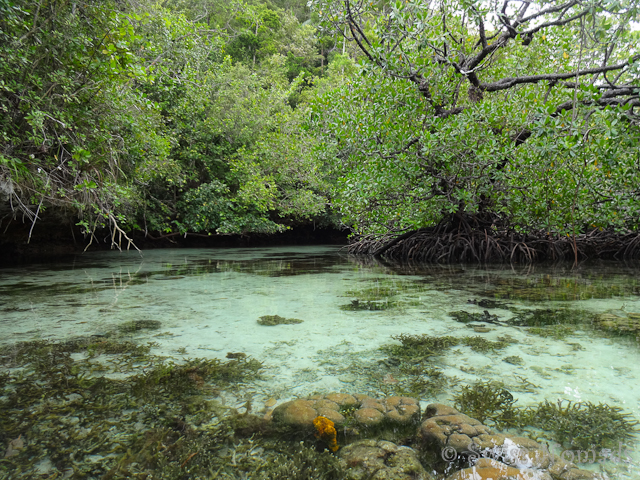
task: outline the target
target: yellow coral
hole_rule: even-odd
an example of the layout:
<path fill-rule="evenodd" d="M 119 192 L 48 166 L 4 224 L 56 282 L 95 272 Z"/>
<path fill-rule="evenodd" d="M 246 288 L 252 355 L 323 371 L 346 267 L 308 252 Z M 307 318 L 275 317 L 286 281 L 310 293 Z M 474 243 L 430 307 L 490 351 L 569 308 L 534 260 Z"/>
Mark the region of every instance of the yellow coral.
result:
<path fill-rule="evenodd" d="M 317 431 L 315 436 L 320 439 L 324 441 L 333 452 L 337 451 L 339 447 L 338 446 L 336 438 L 337 433 L 333 422 L 329 419 L 323 416 L 318 416 L 312 421 Z"/>

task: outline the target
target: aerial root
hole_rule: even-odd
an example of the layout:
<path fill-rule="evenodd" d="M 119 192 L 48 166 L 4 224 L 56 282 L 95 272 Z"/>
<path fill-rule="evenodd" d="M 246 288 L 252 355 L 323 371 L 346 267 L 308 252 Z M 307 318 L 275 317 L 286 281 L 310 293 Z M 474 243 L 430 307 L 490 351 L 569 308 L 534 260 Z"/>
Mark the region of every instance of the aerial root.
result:
<path fill-rule="evenodd" d="M 139 253 L 142 253 L 138 247 L 135 244 L 127 235 L 118 224 L 114 216 L 109 212 L 108 217 L 111 223 L 112 234 L 111 239 L 111 249 L 116 248 L 121 251 L 122 239 L 124 237 L 128 243 L 127 244 L 127 249 L 128 251 L 132 245 Z M 116 243 L 116 233 L 118 236 L 118 240 Z"/>
<path fill-rule="evenodd" d="M 635 233 L 619 234 L 609 231 L 594 230 L 587 233 L 574 236 L 551 236 L 543 232 L 528 234 L 519 234 L 512 232 L 498 232 L 486 230 L 450 229 L 438 227 L 416 230 L 399 235 L 370 235 L 359 238 L 348 247 L 349 253 L 356 255 L 369 255 L 396 260 L 411 260 L 448 263 L 463 262 L 481 263 L 486 262 L 531 263 L 538 261 L 555 261 L 593 258 L 624 259 L 640 258 L 640 234 Z"/>

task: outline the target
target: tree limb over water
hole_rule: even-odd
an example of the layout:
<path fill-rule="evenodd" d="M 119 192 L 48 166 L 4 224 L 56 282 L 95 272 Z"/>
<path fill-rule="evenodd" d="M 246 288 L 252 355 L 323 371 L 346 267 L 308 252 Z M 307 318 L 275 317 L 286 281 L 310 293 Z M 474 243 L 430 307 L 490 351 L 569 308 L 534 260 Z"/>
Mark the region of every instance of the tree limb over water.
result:
<path fill-rule="evenodd" d="M 316 0 L 314 4 L 327 29 L 343 32 L 360 52 L 360 75 L 321 99 L 318 105 L 332 104 L 314 124 L 324 135 L 336 158 L 333 166 L 338 180 L 333 201 L 360 241 L 351 250 L 373 254 L 422 256 L 435 260 L 441 259 L 482 261 L 486 258 L 558 258 L 570 255 L 574 260 L 601 252 L 615 256 L 635 255 L 635 236 L 640 226 L 640 159 L 637 148 L 640 138 L 640 34 L 633 26 L 640 12 L 638 0 L 615 3 L 604 1 L 490 1 L 481 3 L 458 0 L 403 0 L 384 5 L 362 0 Z M 623 239 L 630 250 L 605 246 Z M 430 255 L 418 250 L 433 249 L 438 242 L 444 246 Z M 446 240 L 460 243 L 457 247 L 446 246 Z"/>

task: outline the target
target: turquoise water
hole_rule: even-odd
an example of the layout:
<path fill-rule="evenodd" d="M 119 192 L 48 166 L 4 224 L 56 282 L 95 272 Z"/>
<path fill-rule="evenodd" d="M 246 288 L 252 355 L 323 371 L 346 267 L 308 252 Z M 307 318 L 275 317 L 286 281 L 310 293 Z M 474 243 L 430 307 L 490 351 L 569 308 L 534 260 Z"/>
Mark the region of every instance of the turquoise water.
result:
<path fill-rule="evenodd" d="M 83 255 L 68 263 L 27 266 L 0 270 L 0 342 L 6 349 L 27 341 L 62 342 L 77 338 L 117 338 L 151 346 L 151 353 L 181 362 L 189 358 L 226 359 L 229 354 L 244 354 L 263 363 L 263 376 L 238 390 L 212 392 L 210 396 L 228 407 L 241 408 L 248 400 L 266 411 L 272 404 L 311 394 L 332 392 L 363 393 L 375 396 L 402 394 L 420 397 L 423 405 L 435 401 L 453 404 L 457 391 L 476 382 L 499 382 L 523 407 L 545 401 L 607 403 L 640 420 L 640 269 L 633 265 L 606 263 L 579 266 L 489 267 L 461 266 L 395 266 L 349 256 L 338 247 L 279 247 L 275 248 L 211 250 L 161 250 L 138 252 L 103 252 Z M 429 356 L 430 372 L 410 372 L 390 347 L 401 345 L 401 336 L 455 337 L 459 343 Z M 626 441 L 628 456 L 624 462 L 602 462 L 587 467 L 607 471 L 612 478 L 637 478 L 637 444 Z M 303 322 L 269 326 L 258 324 L 260 317 L 270 315 Z M 44 463 L 44 474 L 51 473 L 55 466 Z"/>

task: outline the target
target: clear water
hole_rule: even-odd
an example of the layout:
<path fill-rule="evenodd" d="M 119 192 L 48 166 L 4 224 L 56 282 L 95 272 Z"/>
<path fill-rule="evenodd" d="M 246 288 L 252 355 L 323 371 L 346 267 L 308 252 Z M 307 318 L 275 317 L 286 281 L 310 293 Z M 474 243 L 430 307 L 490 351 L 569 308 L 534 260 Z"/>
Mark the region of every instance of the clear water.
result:
<path fill-rule="evenodd" d="M 433 365 L 448 379 L 445 391 L 427 390 L 421 401 L 452 403 L 452 395 L 464 385 L 493 380 L 502 382 L 523 407 L 543 401 L 604 402 L 640 419 L 640 347 L 634 321 L 640 318 L 640 267 L 609 262 L 572 269 L 570 265 L 561 267 L 387 266 L 369 259 L 354 259 L 337 247 L 282 247 L 274 248 L 209 250 L 159 250 L 143 252 L 106 252 L 81 255 L 69 263 L 0 269 L 0 344 L 7 345 L 30 340 L 60 340 L 109 332 L 128 321 L 159 320 L 160 328 L 139 330 L 128 335 L 137 342 L 154 342 L 153 352 L 178 360 L 196 357 L 224 359 L 228 353 L 242 352 L 265 363 L 265 376 L 250 389 L 254 402 L 281 402 L 299 396 L 337 391 L 382 396 L 415 387 L 415 380 L 398 373 L 381 346 L 399 343 L 397 335 L 480 337 L 492 341 L 507 339 L 510 343 L 503 349 L 482 353 L 460 344 L 433 358 Z M 638 478 L 638 444 L 628 444 L 626 462 L 587 466 L 606 470 L 614 478 Z M 546 326 L 526 325 L 514 320 L 517 314 L 550 308 Z M 596 323 L 601 313 L 624 318 L 631 327 L 622 332 Z M 303 323 L 269 326 L 256 323 L 265 314 L 300 319 Z M 466 324 L 456 320 L 450 313 L 461 311 L 486 315 Z M 246 392 L 242 398 L 227 394 L 224 402 L 237 407 L 246 400 Z M 483 300 L 499 301 L 498 305 L 478 303 Z"/>

